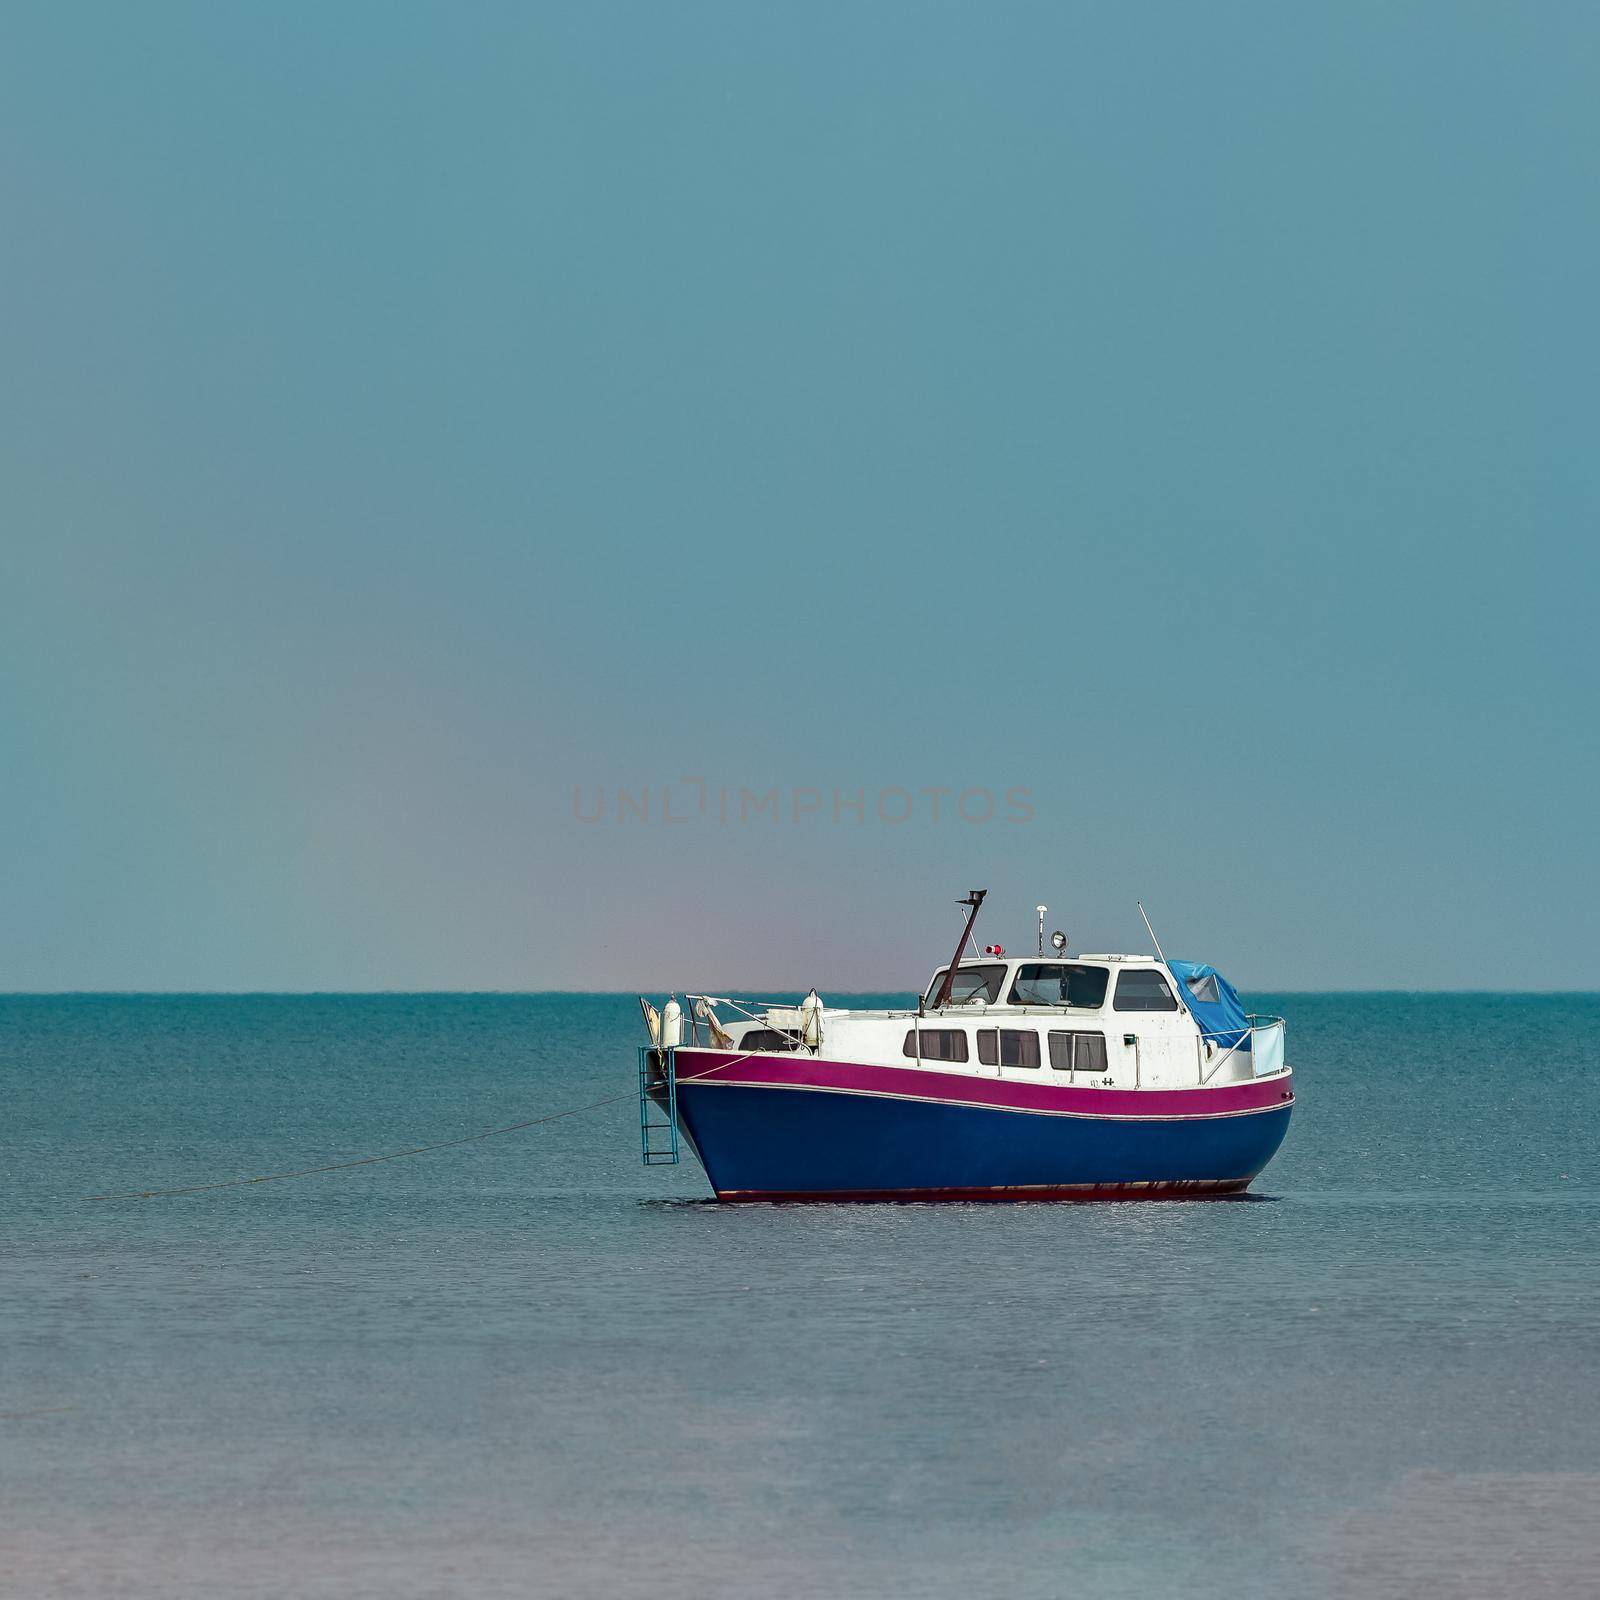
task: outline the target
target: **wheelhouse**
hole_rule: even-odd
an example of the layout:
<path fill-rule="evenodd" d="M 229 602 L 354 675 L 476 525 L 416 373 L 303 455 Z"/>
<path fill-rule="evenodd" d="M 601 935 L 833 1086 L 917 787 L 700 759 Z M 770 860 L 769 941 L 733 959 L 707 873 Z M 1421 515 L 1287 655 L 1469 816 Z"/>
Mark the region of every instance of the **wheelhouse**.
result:
<path fill-rule="evenodd" d="M 947 1007 L 997 1007 L 1080 1011 L 1179 1012 L 1189 1009 L 1175 992 L 1169 973 L 1152 958 L 1115 955 L 1094 958 L 967 961 L 957 964 Z M 934 1010 L 948 967 L 938 969 L 923 995 L 923 1007 Z"/>

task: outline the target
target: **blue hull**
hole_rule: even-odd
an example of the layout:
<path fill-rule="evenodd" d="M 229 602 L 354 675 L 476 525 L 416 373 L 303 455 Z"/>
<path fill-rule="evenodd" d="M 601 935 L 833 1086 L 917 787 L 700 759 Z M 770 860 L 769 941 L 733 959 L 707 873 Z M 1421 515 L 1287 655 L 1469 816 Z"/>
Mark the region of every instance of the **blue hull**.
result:
<path fill-rule="evenodd" d="M 1124 1118 L 1054 1115 L 798 1088 L 778 1089 L 684 1082 L 678 1089 L 679 1114 L 717 1194 L 725 1199 L 921 1197 L 928 1198 L 1085 1198 L 1238 1193 L 1263 1169 L 1285 1137 L 1291 1104 L 1242 1114 L 1200 1118 Z"/>

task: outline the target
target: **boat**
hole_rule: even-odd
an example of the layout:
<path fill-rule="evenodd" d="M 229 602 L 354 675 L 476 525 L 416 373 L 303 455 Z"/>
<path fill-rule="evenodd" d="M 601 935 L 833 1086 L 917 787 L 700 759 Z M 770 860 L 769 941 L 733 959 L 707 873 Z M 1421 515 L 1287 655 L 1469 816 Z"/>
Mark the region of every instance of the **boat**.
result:
<path fill-rule="evenodd" d="M 641 1150 L 647 1166 L 678 1162 L 683 1144 L 696 1155 L 720 1201 L 924 1201 L 1188 1199 L 1241 1196 L 1270 1161 L 1286 1135 L 1295 1096 L 1282 1018 L 1247 1014 L 1233 985 L 1208 963 L 1165 958 L 1151 928 L 1156 954 L 1069 954 L 1064 933 L 1044 937 L 1045 906 L 1038 906 L 1038 951 L 1019 957 L 992 943 L 979 952 L 972 932 L 986 892 L 975 889 L 960 903 L 969 913 L 954 957 L 936 971 L 912 1009 L 853 1009 L 827 1005 L 813 988 L 798 1006 L 692 993 L 657 1006 L 640 997 L 650 1041 L 639 1048 Z"/>

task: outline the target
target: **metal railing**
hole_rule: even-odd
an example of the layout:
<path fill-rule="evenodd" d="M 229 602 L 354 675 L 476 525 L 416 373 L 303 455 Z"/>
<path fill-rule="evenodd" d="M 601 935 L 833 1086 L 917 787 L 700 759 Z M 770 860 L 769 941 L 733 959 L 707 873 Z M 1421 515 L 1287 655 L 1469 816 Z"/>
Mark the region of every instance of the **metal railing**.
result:
<path fill-rule="evenodd" d="M 1246 1017 L 1247 1027 L 1243 1030 L 1232 1028 L 1201 1033 L 1197 1042 L 1198 1081 L 1202 1084 L 1208 1083 L 1227 1060 L 1242 1048 L 1248 1048 L 1252 1061 L 1252 1075 L 1256 1077 L 1268 1076 L 1283 1069 L 1286 1022 L 1281 1016 L 1260 1016 L 1251 1014 Z M 1230 1037 L 1234 1041 L 1207 1066 L 1208 1043 Z"/>

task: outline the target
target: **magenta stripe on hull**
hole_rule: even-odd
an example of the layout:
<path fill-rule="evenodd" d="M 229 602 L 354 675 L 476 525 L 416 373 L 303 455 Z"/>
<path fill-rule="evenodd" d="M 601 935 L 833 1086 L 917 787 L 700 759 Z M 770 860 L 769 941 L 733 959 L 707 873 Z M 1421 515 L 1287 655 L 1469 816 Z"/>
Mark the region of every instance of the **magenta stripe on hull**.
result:
<path fill-rule="evenodd" d="M 1288 1076 L 1205 1087 L 1134 1090 L 1067 1085 L 1045 1080 L 1030 1082 L 914 1068 L 834 1061 L 805 1055 L 773 1054 L 743 1055 L 680 1046 L 676 1055 L 678 1081 L 776 1088 L 810 1088 L 1049 1114 L 1126 1119 L 1185 1119 L 1242 1114 L 1276 1108 L 1294 1099 Z"/>

